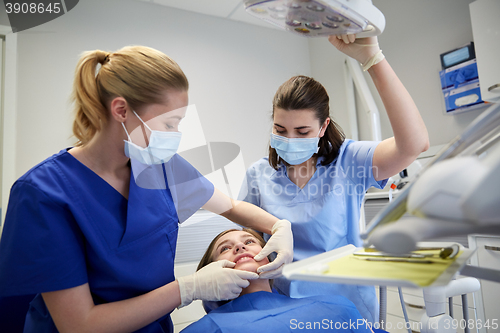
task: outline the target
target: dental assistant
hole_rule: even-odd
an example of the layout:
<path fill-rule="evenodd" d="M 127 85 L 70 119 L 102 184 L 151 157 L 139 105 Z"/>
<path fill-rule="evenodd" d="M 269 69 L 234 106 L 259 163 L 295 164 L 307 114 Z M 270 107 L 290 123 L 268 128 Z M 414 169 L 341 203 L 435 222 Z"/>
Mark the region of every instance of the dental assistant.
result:
<path fill-rule="evenodd" d="M 195 274 L 175 279 L 173 270 L 178 228 L 178 224 L 202 207 L 217 213 L 235 222 L 274 235 L 255 260 L 263 260 L 272 252 L 278 252 L 278 262 L 262 266 L 263 276 L 277 276 L 284 262 L 291 262 L 293 249 L 290 222 L 276 218 L 254 205 L 234 202 L 219 191 L 185 160 L 175 153 L 180 139 L 178 126 L 188 104 L 188 81 L 180 67 L 163 53 L 147 47 L 133 46 L 110 53 L 97 50 L 84 53 L 77 64 L 73 93 L 76 115 L 72 131 L 78 140 L 75 147 L 62 150 L 34 167 L 16 181 L 11 190 L 4 229 L 0 243 L 0 296 L 35 295 L 26 318 L 24 332 L 174 332 L 169 313 L 177 307 L 187 305 L 194 299 L 213 300 L 233 299 L 259 275 L 255 273 L 230 269 L 236 264 L 225 261 L 209 265 Z M 161 178 L 143 179 L 150 168 L 160 171 Z M 163 176 L 169 181 L 160 186 Z M 147 187 L 149 183 L 159 187 Z"/>
<path fill-rule="evenodd" d="M 370 75 L 384 104 L 395 136 L 381 142 L 357 141 L 346 139 L 340 127 L 331 119 L 328 94 L 322 85 L 313 79 L 305 76 L 292 77 L 279 88 L 273 99 L 273 127 L 270 139 L 269 156 L 258 161 L 247 170 L 246 184 L 240 195 L 246 201 L 257 205 L 275 216 L 291 221 L 294 240 L 294 260 L 299 260 L 349 244 L 361 246 L 359 226 L 360 210 L 365 193 L 370 187 L 383 188 L 389 177 L 398 173 L 414 161 L 419 154 L 428 149 L 429 143 L 426 127 L 413 100 L 382 54 L 376 37 L 357 39 L 352 35 L 329 36 L 329 41 L 339 50 L 357 60 Z M 275 280 L 274 287 L 280 292 L 291 297 L 302 297 L 328 294 L 345 296 L 354 303 L 364 318 L 373 323 L 378 322 L 378 303 L 374 287 L 368 286 L 344 285 L 299 281 L 290 281 L 282 277 Z"/>

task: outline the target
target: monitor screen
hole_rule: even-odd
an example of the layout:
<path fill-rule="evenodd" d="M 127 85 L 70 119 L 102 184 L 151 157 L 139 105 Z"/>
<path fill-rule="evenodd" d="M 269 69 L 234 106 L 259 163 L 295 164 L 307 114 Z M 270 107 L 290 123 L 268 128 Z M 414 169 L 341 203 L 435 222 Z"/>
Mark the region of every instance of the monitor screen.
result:
<path fill-rule="evenodd" d="M 470 55 L 468 47 L 464 47 L 462 48 L 447 54 L 443 56 L 443 62 L 446 67 L 448 67 L 456 64 L 463 61 L 468 60 Z"/>
<path fill-rule="evenodd" d="M 475 54 L 474 50 L 473 43 L 468 45 L 452 51 L 446 52 L 448 53 L 441 54 L 441 60 L 443 69 L 445 69 L 455 65 L 475 58 Z"/>

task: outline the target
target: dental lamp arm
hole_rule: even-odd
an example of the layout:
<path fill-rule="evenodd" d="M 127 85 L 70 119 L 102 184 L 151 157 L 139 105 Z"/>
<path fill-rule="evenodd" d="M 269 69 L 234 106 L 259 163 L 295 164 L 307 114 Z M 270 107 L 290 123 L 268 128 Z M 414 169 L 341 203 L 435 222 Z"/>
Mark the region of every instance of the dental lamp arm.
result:
<path fill-rule="evenodd" d="M 427 218 L 407 217 L 397 222 L 381 226 L 377 228 L 371 233 L 367 243 L 373 245 L 380 251 L 397 254 L 404 254 L 416 250 L 416 243 L 420 241 L 436 238 L 474 233 L 500 234 L 500 227 L 493 225 L 488 225 L 482 226 L 466 223 L 457 223 L 457 221 L 451 221 Z"/>
<path fill-rule="evenodd" d="M 487 233 L 496 234 L 500 233 L 500 207 L 498 203 L 498 188 L 500 184 L 500 145 L 496 144 L 487 149 L 487 153 L 480 156 L 461 156 L 436 163 L 417 179 L 411 188 L 406 205 L 409 212 L 423 218 L 405 218 L 397 223 L 381 227 L 373 231 L 370 240 L 376 247 L 388 252 L 407 252 L 417 241 L 445 236 L 475 233 Z"/>
<path fill-rule="evenodd" d="M 500 126 L 500 103 L 492 105 L 469 124 L 462 134 L 459 135 L 454 139 L 427 164 L 424 168 L 417 176 L 418 177 L 439 162 L 455 157 L 463 152 L 485 135 Z M 403 191 L 399 193 L 398 197 L 381 210 L 370 222 L 365 233 L 361 234 L 361 238 L 366 240 L 364 246 L 369 246 L 371 242 L 368 237 L 377 229 L 383 225 L 394 222 L 401 218 L 407 211 L 406 205 L 409 194 L 415 181 L 405 187 Z"/>

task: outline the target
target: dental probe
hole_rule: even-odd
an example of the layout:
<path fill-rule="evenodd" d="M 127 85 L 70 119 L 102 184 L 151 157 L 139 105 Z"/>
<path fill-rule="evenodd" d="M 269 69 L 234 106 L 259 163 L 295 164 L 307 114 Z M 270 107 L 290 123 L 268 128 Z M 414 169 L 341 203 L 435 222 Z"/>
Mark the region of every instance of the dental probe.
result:
<path fill-rule="evenodd" d="M 401 258 L 369 258 L 353 257 L 360 260 L 371 261 L 376 261 L 395 262 L 415 263 L 430 264 L 434 263 L 434 261 L 429 260 L 425 260 Z"/>
<path fill-rule="evenodd" d="M 358 256 L 365 256 L 382 257 L 403 258 L 421 258 L 430 257 L 434 255 L 432 254 L 421 254 L 417 253 L 403 254 L 393 254 L 378 252 L 354 252 L 353 255 Z"/>

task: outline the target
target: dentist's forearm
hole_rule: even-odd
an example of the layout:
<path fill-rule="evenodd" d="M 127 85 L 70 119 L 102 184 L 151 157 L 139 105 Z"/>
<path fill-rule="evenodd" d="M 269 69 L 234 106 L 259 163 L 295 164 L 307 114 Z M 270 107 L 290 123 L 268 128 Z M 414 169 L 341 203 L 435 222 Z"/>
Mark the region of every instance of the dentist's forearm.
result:
<path fill-rule="evenodd" d="M 254 205 L 243 201 L 239 201 L 233 200 L 233 208 L 225 212 L 221 215 L 234 222 L 243 226 L 257 230 L 265 233 L 270 234 L 273 226 L 279 219 L 260 208 Z"/>
<path fill-rule="evenodd" d="M 214 193 L 208 202 L 202 208 L 220 215 L 240 225 L 270 234 L 274 223 L 279 220 L 279 219 L 255 205 L 242 201 L 233 200 L 217 189 L 215 188 Z"/>
<path fill-rule="evenodd" d="M 61 332 L 132 332 L 146 326 L 175 309 L 181 303 L 178 282 L 174 281 L 170 283 L 145 294 L 125 300 L 96 305 L 95 306 L 91 296 L 88 284 L 83 285 L 63 290 L 50 292 L 42 294 L 44 301 L 57 328 Z"/>

